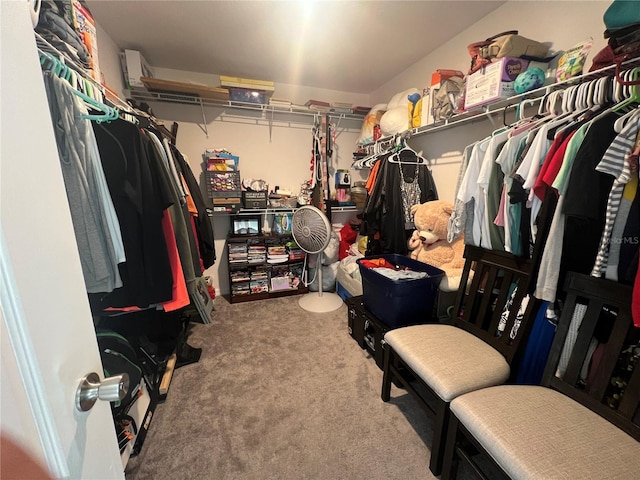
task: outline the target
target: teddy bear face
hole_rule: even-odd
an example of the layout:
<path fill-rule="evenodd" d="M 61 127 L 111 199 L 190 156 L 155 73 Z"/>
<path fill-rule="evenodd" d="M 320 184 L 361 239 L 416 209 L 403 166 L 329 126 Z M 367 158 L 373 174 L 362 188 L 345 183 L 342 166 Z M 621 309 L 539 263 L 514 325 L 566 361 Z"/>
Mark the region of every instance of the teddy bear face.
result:
<path fill-rule="evenodd" d="M 448 222 L 453 210 L 452 205 L 448 202 L 435 200 L 418 205 L 413 207 L 415 229 L 417 230 L 420 238 L 423 242 L 430 243 L 434 243 L 439 240 L 446 239 L 448 230 Z"/>

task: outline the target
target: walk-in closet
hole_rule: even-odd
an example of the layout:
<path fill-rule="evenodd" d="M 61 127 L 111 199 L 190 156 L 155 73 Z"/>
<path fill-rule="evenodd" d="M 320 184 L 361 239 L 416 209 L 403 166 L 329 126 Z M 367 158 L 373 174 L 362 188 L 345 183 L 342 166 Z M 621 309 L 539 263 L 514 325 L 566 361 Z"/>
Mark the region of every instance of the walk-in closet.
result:
<path fill-rule="evenodd" d="M 0 262 L 2 477 L 68 479 L 310 479 L 635 478 L 640 467 L 640 197 L 638 190 L 640 142 L 640 0 L 520 1 L 200 1 L 8 0 L 0 2 L 1 67 Z"/>

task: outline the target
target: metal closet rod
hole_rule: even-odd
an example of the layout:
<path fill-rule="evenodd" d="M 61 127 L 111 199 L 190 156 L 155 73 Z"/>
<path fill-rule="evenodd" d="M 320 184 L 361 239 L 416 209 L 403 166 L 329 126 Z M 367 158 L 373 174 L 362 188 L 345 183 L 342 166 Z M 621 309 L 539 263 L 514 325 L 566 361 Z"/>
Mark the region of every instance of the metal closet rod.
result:
<path fill-rule="evenodd" d="M 82 66 L 77 63 L 72 59 L 68 57 L 54 46 L 40 34 L 34 31 L 38 50 L 47 54 L 56 56 L 59 61 L 71 68 L 92 84 L 94 88 L 98 90 L 103 98 L 104 102 L 127 113 L 133 113 L 134 109 L 124 100 L 119 97 L 116 92 L 105 86 L 93 78 L 89 72 Z"/>

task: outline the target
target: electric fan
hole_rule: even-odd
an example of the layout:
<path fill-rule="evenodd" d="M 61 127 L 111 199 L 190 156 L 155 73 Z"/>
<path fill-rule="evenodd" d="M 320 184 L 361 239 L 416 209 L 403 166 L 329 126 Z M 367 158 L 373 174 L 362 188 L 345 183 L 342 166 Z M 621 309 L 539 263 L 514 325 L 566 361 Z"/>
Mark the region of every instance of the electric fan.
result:
<path fill-rule="evenodd" d="M 300 248 L 309 254 L 318 254 L 316 265 L 319 291 L 306 294 L 300 297 L 299 302 L 300 307 L 307 311 L 318 313 L 329 312 L 338 309 L 343 303 L 341 297 L 334 293 L 323 292 L 322 269 L 323 252 L 330 242 L 331 226 L 326 216 L 317 207 L 307 205 L 301 207 L 294 212 L 292 218 L 292 236 Z"/>

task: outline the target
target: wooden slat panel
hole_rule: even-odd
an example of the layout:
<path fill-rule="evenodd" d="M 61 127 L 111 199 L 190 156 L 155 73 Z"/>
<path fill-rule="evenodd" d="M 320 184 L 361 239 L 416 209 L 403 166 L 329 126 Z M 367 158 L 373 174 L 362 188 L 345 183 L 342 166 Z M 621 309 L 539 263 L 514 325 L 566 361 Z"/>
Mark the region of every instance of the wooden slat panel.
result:
<path fill-rule="evenodd" d="M 550 351 L 543 375 L 542 382 L 543 385 L 550 385 L 551 380 L 554 378 L 556 370 L 562 351 L 564 343 L 569 327 L 571 318 L 576 304 L 577 296 L 575 291 L 569 291 L 565 300 L 565 305 L 562 312 Z M 569 276 L 567 280 L 571 278 Z"/>
<path fill-rule="evenodd" d="M 607 343 L 592 384 L 589 389 L 590 395 L 599 400 L 602 401 L 606 390 L 609 385 L 612 374 L 617 364 L 631 325 L 631 320 L 624 312 L 620 312 L 621 318 L 617 318 L 615 322 Z"/>
<path fill-rule="evenodd" d="M 640 367 L 637 366 L 633 374 L 617 409 L 610 407 L 604 399 L 610 380 L 620 356 L 622 349 L 626 347 L 632 322 L 630 314 L 631 294 L 631 286 L 571 272 L 567 277 L 565 288 L 568 292 L 567 301 L 558 326 L 544 374 L 542 383 L 555 389 L 581 403 L 640 441 L 640 427 L 637 423 L 637 412 L 640 400 Z M 582 362 L 586 355 L 593 330 L 589 324 L 599 316 L 603 304 L 618 309 L 618 314 L 613 324 L 605 350 L 596 370 L 589 373 L 593 379 L 586 390 L 575 384 Z M 576 301 L 581 302 L 583 297 L 589 299 L 589 307 L 581 328 L 585 330 L 576 342 L 570 363 L 571 373 L 568 368 L 563 379 L 554 376 L 573 312 Z"/>
<path fill-rule="evenodd" d="M 510 308 L 505 328 L 500 339 L 500 343 L 510 343 L 510 334 L 516 319 L 519 310 L 526 292 L 525 292 L 524 288 L 518 288 L 514 296 L 514 300 L 512 305 Z"/>
<path fill-rule="evenodd" d="M 640 405 L 640 364 L 636 363 L 633 373 L 626 388 L 622 399 L 619 405 L 618 410 L 622 416 L 631 420 L 634 416 Z"/>
<path fill-rule="evenodd" d="M 508 300 L 509 296 L 509 288 L 503 287 L 500 291 L 497 301 L 497 307 L 493 313 L 488 329 L 488 333 L 493 333 L 497 331 L 498 326 L 501 315 L 505 305 Z M 508 270 L 504 272 L 503 283 L 504 286 L 509 285 L 514 282 L 514 273 Z"/>
<path fill-rule="evenodd" d="M 595 300 L 590 300 L 587 306 L 587 310 L 579 328 L 578 335 L 571 354 L 564 377 L 564 379 L 567 383 L 574 384 L 578 381 L 581 369 L 590 343 L 603 306 L 602 302 Z"/>
<path fill-rule="evenodd" d="M 511 341 L 510 345 L 505 345 L 506 350 L 503 354 L 507 360 L 510 365 L 518 357 L 521 352 L 521 345 L 528 338 L 529 334 L 532 329 L 534 321 L 541 304 L 541 301 L 531 296 L 526 308 L 523 319 L 519 327 L 516 338 Z M 512 371 L 512 375 L 517 372 Z"/>
<path fill-rule="evenodd" d="M 501 352 L 510 363 L 517 353 L 513 351 L 519 343 L 510 341 L 509 334 L 516 317 L 521 300 L 526 293 L 533 262 L 529 259 L 516 257 L 509 253 L 487 250 L 467 244 L 465 248 L 465 270 L 470 263 L 475 263 L 475 272 L 468 289 L 469 280 L 462 282 L 457 297 L 456 314 L 453 319 L 454 325 L 464 329 L 481 339 Z M 501 338 L 496 337 L 497 327 L 504 307 L 509 298 L 509 287 L 514 282 L 523 287 L 514 302 L 515 308 L 511 309 L 510 321 Z M 535 310 L 528 307 L 519 332 L 528 334 Z M 464 296 L 463 289 L 469 293 Z M 459 314 L 464 310 L 464 316 Z"/>
<path fill-rule="evenodd" d="M 481 329 L 484 324 L 484 319 L 488 312 L 488 308 L 490 304 L 492 297 L 498 271 L 494 268 L 488 267 L 487 278 L 478 311 L 476 312 L 474 318 L 467 317 L 466 320 L 472 322 Z"/>
<path fill-rule="evenodd" d="M 484 276 L 485 268 L 483 264 L 478 264 L 473 278 L 468 296 L 465 299 L 465 304 L 463 305 L 464 311 L 464 315 L 462 318 L 462 322 L 468 322 L 477 315 L 478 301 L 478 297 L 482 295 L 482 292 L 479 292 L 482 278 Z"/>
<path fill-rule="evenodd" d="M 467 291 L 466 286 L 468 282 L 472 264 L 473 263 L 471 260 L 467 259 L 464 266 L 459 288 L 456 296 L 455 305 L 455 310 L 452 316 L 453 320 L 460 317 L 460 313 L 464 304 L 465 300 L 467 296 Z"/>

